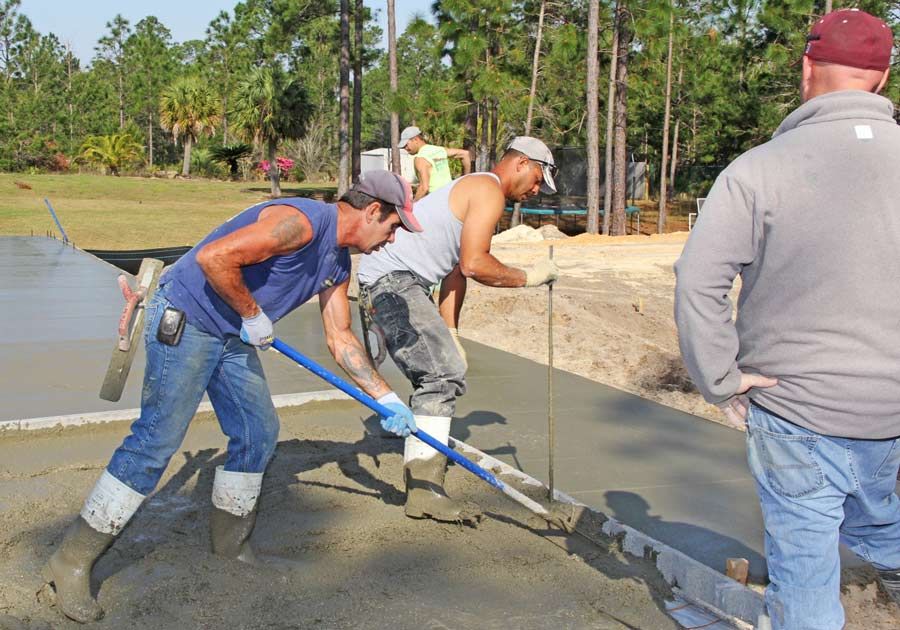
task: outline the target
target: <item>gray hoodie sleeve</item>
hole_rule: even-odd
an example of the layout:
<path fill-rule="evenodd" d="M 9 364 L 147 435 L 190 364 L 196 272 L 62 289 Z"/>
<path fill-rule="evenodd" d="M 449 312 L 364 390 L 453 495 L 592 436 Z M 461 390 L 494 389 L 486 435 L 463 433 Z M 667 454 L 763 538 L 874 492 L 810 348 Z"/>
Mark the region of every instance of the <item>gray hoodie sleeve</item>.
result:
<path fill-rule="evenodd" d="M 732 317 L 733 305 L 728 295 L 734 280 L 744 266 L 754 261 L 758 240 L 754 224 L 754 194 L 733 176 L 733 169 L 729 168 L 719 176 L 711 190 L 680 258 L 676 263 L 675 316 L 681 352 L 691 378 L 707 402 L 719 404 L 734 396 L 739 386 L 740 372 L 736 361 L 739 349 L 738 335 Z"/>

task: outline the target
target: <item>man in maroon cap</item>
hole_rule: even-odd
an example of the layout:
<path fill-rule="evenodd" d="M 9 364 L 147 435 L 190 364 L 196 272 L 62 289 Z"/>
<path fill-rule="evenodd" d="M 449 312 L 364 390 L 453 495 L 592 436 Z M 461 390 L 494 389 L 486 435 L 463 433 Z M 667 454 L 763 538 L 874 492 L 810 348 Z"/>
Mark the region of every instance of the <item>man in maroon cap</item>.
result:
<path fill-rule="evenodd" d="M 892 45 L 892 31 L 876 17 L 854 9 L 831 12 L 813 26 L 802 61 L 801 105 L 782 122 L 771 141 L 740 156 L 718 177 L 676 268 L 675 312 L 682 354 L 692 378 L 707 401 L 720 405 L 729 424 L 747 429 L 748 462 L 757 485 L 765 526 L 765 546 L 770 581 L 765 600 L 773 629 L 838 630 L 845 624 L 840 597 L 839 540 L 876 568 L 886 592 L 900 604 L 900 499 L 895 492 L 900 456 L 900 291 L 895 290 L 900 272 L 900 127 L 894 122 L 892 102 L 878 95 L 887 81 Z M 737 274 L 743 278 L 735 322 L 728 293 Z"/>
<path fill-rule="evenodd" d="M 385 429 L 406 437 L 416 428 L 413 414 L 378 373 L 352 331 L 347 291 L 350 273 L 349 246 L 368 254 L 393 240 L 398 227 L 415 232 L 423 230 L 412 212 L 411 184 L 391 172 L 369 172 L 334 205 L 306 198 L 282 198 L 254 205 L 222 224 L 164 273 L 158 290 L 146 308 L 146 364 L 140 416 L 112 457 L 44 571 L 44 578 L 55 587 L 58 607 L 67 617 L 83 623 L 99 619 L 104 614 L 90 591 L 91 569 L 156 485 L 181 442 L 204 394 L 208 394 L 222 430 L 229 437 L 225 462 L 215 470 L 210 514 L 211 551 L 226 558 L 252 563 L 256 560 L 249 540 L 255 524 L 263 474 L 276 449 L 279 422 L 256 349 L 266 350 L 273 342 L 273 323 L 313 297 L 318 296 L 327 344 L 337 363 L 351 376 L 358 386 L 394 412 L 382 422 Z"/>

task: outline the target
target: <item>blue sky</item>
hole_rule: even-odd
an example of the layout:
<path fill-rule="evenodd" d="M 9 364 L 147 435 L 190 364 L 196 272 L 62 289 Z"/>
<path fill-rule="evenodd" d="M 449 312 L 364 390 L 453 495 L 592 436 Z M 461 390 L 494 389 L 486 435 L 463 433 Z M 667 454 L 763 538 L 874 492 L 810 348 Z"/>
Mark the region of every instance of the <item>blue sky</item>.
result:
<path fill-rule="evenodd" d="M 151 2 L 142 2 L 131 0 L 87 0 L 67 2 L 63 0 L 22 0 L 20 13 L 26 15 L 38 31 L 44 34 L 54 32 L 63 43 L 70 43 L 77 57 L 86 62 L 93 58 L 96 41 L 107 31 L 105 25 L 119 12 L 133 25 L 148 15 L 154 15 L 169 28 L 177 42 L 203 38 L 209 22 L 223 9 L 231 12 L 238 0 L 155 0 Z M 411 15 L 418 12 L 430 17 L 431 0 L 395 0 L 396 4 L 398 33 L 402 32 Z M 386 35 L 386 0 L 365 0 L 364 5 L 380 10 L 379 21 Z"/>

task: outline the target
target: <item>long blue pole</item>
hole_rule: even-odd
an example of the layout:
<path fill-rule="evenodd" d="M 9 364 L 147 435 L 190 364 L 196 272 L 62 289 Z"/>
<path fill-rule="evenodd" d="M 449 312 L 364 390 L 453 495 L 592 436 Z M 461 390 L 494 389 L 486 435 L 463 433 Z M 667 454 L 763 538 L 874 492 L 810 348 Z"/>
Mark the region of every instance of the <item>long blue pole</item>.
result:
<path fill-rule="evenodd" d="M 326 369 L 311 359 L 305 356 L 278 338 L 273 341 L 272 347 L 358 401 L 382 417 L 390 417 L 393 412 L 359 389 Z M 416 437 L 501 491 L 506 492 L 507 486 L 494 475 L 456 452 L 420 429 L 412 433 Z"/>
<path fill-rule="evenodd" d="M 52 216 L 64 239 L 64 242 L 69 242 L 67 235 L 62 226 L 52 206 L 47 198 L 44 198 L 45 203 L 47 206 Z"/>

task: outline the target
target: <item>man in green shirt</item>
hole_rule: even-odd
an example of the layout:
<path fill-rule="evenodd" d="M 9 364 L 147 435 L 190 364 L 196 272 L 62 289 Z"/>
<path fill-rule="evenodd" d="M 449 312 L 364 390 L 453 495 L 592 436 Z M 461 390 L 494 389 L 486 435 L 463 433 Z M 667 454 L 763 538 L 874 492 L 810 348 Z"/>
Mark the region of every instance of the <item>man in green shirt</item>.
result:
<path fill-rule="evenodd" d="M 466 149 L 449 148 L 428 144 L 424 140 L 421 130 L 415 126 L 409 126 L 404 129 L 400 136 L 399 148 L 405 149 L 414 156 L 414 164 L 418 179 L 418 185 L 414 198 L 414 202 L 418 200 L 451 182 L 453 180 L 448 161 L 450 157 L 461 159 L 464 175 L 471 173 L 471 156 Z"/>

